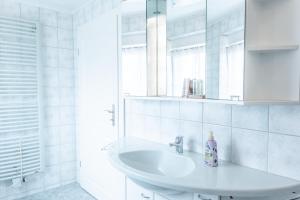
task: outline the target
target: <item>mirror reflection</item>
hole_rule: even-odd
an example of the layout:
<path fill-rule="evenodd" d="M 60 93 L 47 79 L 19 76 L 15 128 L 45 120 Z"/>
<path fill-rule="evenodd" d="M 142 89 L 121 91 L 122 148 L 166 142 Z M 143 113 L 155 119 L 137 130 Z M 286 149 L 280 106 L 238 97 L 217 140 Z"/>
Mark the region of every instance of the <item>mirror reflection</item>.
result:
<path fill-rule="evenodd" d="M 244 54 L 244 35 L 245 13 L 245 0 L 207 0 L 207 46 L 206 50 L 207 54 L 206 65 L 207 65 L 206 72 L 206 97 L 213 99 L 243 100 Z"/>
<path fill-rule="evenodd" d="M 122 42 L 122 83 L 123 95 L 142 96 L 147 96 L 147 63 L 146 54 L 147 50 L 146 39 L 146 0 L 128 0 L 122 2 Z"/>
<path fill-rule="evenodd" d="M 205 87 L 205 61 L 206 15 L 206 0 L 168 0 L 167 3 L 167 95 L 170 96 L 197 97 L 202 98 L 205 93 L 204 89 Z"/>

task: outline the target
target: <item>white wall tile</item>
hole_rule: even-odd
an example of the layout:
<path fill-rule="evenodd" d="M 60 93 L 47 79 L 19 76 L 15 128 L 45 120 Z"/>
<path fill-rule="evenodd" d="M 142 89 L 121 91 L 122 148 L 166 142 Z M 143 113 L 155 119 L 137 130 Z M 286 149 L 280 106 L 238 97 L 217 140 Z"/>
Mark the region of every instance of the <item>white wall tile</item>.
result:
<path fill-rule="evenodd" d="M 270 106 L 270 132 L 281 133 L 295 135 L 300 136 L 300 106 L 296 105 L 291 105 L 287 106 Z"/>
<path fill-rule="evenodd" d="M 69 30 L 58 28 L 58 46 L 61 48 L 69 49 L 73 49 L 73 31 L 71 30 Z"/>
<path fill-rule="evenodd" d="M 41 64 L 46 67 L 58 67 L 58 50 L 57 48 L 49 47 L 43 47 L 43 51 L 41 53 Z"/>
<path fill-rule="evenodd" d="M 57 87 L 46 87 L 43 89 L 44 93 L 44 99 L 43 104 L 46 106 L 59 106 L 60 104 L 60 95 L 59 88 Z"/>
<path fill-rule="evenodd" d="M 202 103 L 192 102 L 186 102 L 182 101 L 181 103 L 180 101 L 180 119 L 191 121 L 203 122 L 202 118 L 203 110 L 203 105 Z"/>
<path fill-rule="evenodd" d="M 201 153 L 203 148 L 202 145 L 203 145 L 202 140 L 203 135 L 202 132 L 202 124 L 201 122 L 185 121 L 181 121 L 180 129 L 180 133 L 184 136 L 184 148 L 190 151 Z"/>
<path fill-rule="evenodd" d="M 214 133 L 214 137 L 217 142 L 218 148 L 218 155 L 219 159 L 226 160 L 231 160 L 231 128 L 229 127 L 217 125 L 208 124 L 204 124 L 203 127 L 203 153 L 205 150 L 205 145 L 208 140 L 209 134 L 210 130 L 211 131 Z"/>
<path fill-rule="evenodd" d="M 43 46 L 56 47 L 58 46 L 58 40 L 57 29 L 56 27 L 46 26 L 41 26 L 41 36 L 42 40 L 41 42 Z"/>
<path fill-rule="evenodd" d="M 60 129 L 57 125 L 57 127 L 53 126 L 54 127 L 49 127 L 44 129 L 45 136 L 44 139 L 45 142 L 43 143 L 47 146 L 58 146 L 60 143 Z"/>
<path fill-rule="evenodd" d="M 38 7 L 30 6 L 22 4 L 21 5 L 21 17 L 24 19 L 32 20 L 37 21 L 39 20 L 39 9 Z"/>
<path fill-rule="evenodd" d="M 59 85 L 59 77 L 58 68 L 44 68 L 43 71 L 43 85 L 49 87 L 58 87 Z"/>
<path fill-rule="evenodd" d="M 41 8 L 40 11 L 40 20 L 41 24 L 49 26 L 52 26 L 57 27 L 57 12 L 52 10 Z"/>
<path fill-rule="evenodd" d="M 74 52 L 72 50 L 66 49 L 60 49 L 59 52 L 59 57 L 58 55 L 59 61 L 59 66 L 65 68 L 73 68 L 74 66 Z"/>
<path fill-rule="evenodd" d="M 61 106 L 60 113 L 60 125 L 71 125 L 75 124 L 75 110 L 73 106 L 63 106 L 62 108 Z"/>
<path fill-rule="evenodd" d="M 158 142 L 160 141 L 160 118 L 158 117 L 154 117 L 145 115 L 143 119 L 144 119 L 143 124 L 143 130 L 142 134 L 144 139 L 146 139 Z"/>
<path fill-rule="evenodd" d="M 277 174 L 295 179 L 300 180 L 300 158 L 299 154 L 300 150 L 300 137 L 291 136 L 276 134 L 270 134 L 269 143 L 269 165 L 268 163 L 269 172 Z"/>
<path fill-rule="evenodd" d="M 55 146 L 50 146 L 45 148 L 45 164 L 46 166 L 50 166 L 59 164 L 60 160 L 60 149 L 59 145 Z"/>
<path fill-rule="evenodd" d="M 62 13 L 58 13 L 58 27 L 64 29 L 69 29 L 69 30 L 73 29 L 73 22 L 72 15 Z"/>
<path fill-rule="evenodd" d="M 66 126 L 62 126 L 59 128 L 60 134 L 60 144 L 63 145 L 68 144 L 72 144 L 74 147 L 75 139 L 75 135 L 76 135 L 75 131 L 75 127 L 72 125 L 64 125 Z"/>
<path fill-rule="evenodd" d="M 2 16 L 13 17 L 20 17 L 20 4 L 15 0 L 9 0 L 11 1 L 5 0 L 7 1 L 4 0 L 0 1 L 0 12 Z"/>
<path fill-rule="evenodd" d="M 174 119 L 162 118 L 161 121 L 161 141 L 162 143 L 167 144 L 175 141 L 175 137 L 183 134 L 181 133 L 180 132 L 180 120 Z"/>
<path fill-rule="evenodd" d="M 156 116 L 160 116 L 160 101 L 149 101 L 147 100 L 142 103 L 144 103 L 143 106 L 143 113 L 146 115 Z"/>
<path fill-rule="evenodd" d="M 65 165 L 66 162 L 71 162 L 76 160 L 76 149 L 74 145 L 72 144 L 63 144 L 60 152 L 60 161 L 62 166 Z"/>
<path fill-rule="evenodd" d="M 232 125 L 233 127 L 249 129 L 256 130 L 264 131 L 268 131 L 269 122 L 268 121 L 269 114 L 268 111 L 268 106 L 232 106 Z"/>
<path fill-rule="evenodd" d="M 64 165 L 62 165 L 60 169 L 61 179 L 62 183 L 68 183 L 72 182 L 76 180 L 76 167 L 75 162 L 71 162 L 67 163 L 64 163 Z"/>
<path fill-rule="evenodd" d="M 59 83 L 60 87 L 74 87 L 75 82 L 74 71 L 75 70 L 64 68 L 60 68 L 59 71 Z"/>
<path fill-rule="evenodd" d="M 45 174 L 44 183 L 46 188 L 50 188 L 52 186 L 56 186 L 60 184 L 60 169 L 59 165 L 55 165 L 47 167 L 45 169 Z"/>
<path fill-rule="evenodd" d="M 139 114 L 132 113 L 128 113 L 126 114 L 125 123 L 125 132 L 126 136 L 143 137 L 144 127 L 144 117 L 146 116 Z"/>
<path fill-rule="evenodd" d="M 63 106 L 74 106 L 75 104 L 75 99 L 74 88 L 61 88 L 57 90 L 60 92 L 60 105 Z"/>
<path fill-rule="evenodd" d="M 232 161 L 235 163 L 253 168 L 254 168 L 262 170 L 267 170 L 267 151 L 268 137 L 268 133 L 266 132 L 255 131 L 243 129 L 233 128 L 232 131 Z"/>
<path fill-rule="evenodd" d="M 60 125 L 60 118 L 61 120 L 60 115 L 61 115 L 60 112 L 60 107 L 58 106 L 49 106 L 44 108 L 45 112 L 44 110 L 44 123 L 46 127 L 52 126 L 56 126 Z"/>
<path fill-rule="evenodd" d="M 179 102 L 175 101 L 161 101 L 161 117 L 170 118 L 179 119 L 180 113 L 179 106 Z"/>
<path fill-rule="evenodd" d="M 206 123 L 215 124 L 220 125 L 231 126 L 231 106 L 226 104 L 219 104 L 209 103 L 205 103 L 203 109 L 203 122 Z"/>
<path fill-rule="evenodd" d="M 144 106 L 144 101 L 136 100 L 126 100 L 125 103 L 125 111 L 126 113 L 130 113 L 143 114 Z"/>

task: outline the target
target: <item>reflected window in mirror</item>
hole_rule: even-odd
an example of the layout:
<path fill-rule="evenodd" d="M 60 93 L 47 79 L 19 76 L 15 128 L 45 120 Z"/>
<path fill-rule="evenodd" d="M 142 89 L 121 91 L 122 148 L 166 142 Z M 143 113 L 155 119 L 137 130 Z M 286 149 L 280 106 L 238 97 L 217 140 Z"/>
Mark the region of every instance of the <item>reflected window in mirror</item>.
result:
<path fill-rule="evenodd" d="M 146 46 L 146 1 L 140 0 L 128 0 L 122 2 L 122 67 L 122 90 L 124 95 L 139 96 L 147 96 L 147 79 L 146 75 L 147 71 Z"/>
<path fill-rule="evenodd" d="M 245 0 L 209 0 L 207 3 L 207 40 L 206 44 L 207 46 L 206 51 L 207 55 L 206 72 L 206 83 L 207 98 L 214 99 L 239 100 L 243 100 L 244 56 L 244 35 L 245 13 Z"/>
<path fill-rule="evenodd" d="M 184 96 L 184 88 L 185 80 L 196 81 L 200 85 L 198 89 L 202 95 L 204 95 L 205 81 L 205 65 L 206 21 L 206 0 L 167 0 L 167 55 L 168 59 L 167 66 L 167 77 L 168 85 L 167 92 L 168 96 Z M 193 96 L 193 91 L 189 91 L 188 95 Z"/>

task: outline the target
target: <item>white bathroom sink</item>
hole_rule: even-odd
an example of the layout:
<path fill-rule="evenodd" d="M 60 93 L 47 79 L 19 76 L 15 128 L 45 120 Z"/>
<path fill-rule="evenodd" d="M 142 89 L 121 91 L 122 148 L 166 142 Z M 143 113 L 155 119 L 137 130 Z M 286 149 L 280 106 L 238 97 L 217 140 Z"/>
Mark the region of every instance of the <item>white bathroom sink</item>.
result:
<path fill-rule="evenodd" d="M 135 182 L 141 186 L 161 194 L 174 194 L 180 192 L 186 192 L 225 196 L 248 197 L 266 197 L 280 195 L 300 194 L 300 182 L 292 179 L 279 176 L 265 172 L 241 166 L 228 162 L 220 161 L 219 166 L 214 168 L 205 166 L 202 155 L 197 153 L 187 152 L 180 154 L 175 153 L 175 149 L 165 145 L 135 138 L 128 137 L 119 140 L 112 144 L 111 148 L 108 152 L 108 158 L 113 166 L 118 169 Z"/>
<path fill-rule="evenodd" d="M 139 150 L 135 151 L 132 151 L 119 154 L 119 159 L 127 165 L 137 170 L 157 175 L 172 177 L 182 177 L 186 176 L 192 172 L 195 168 L 195 164 L 193 160 L 187 157 L 173 153 L 161 151 L 151 150 Z"/>

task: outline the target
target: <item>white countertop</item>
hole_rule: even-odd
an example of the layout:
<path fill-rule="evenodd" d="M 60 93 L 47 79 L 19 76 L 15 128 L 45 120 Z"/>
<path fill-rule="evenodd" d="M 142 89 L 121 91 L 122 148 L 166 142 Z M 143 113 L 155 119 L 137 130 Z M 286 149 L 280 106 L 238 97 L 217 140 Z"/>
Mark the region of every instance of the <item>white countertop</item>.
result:
<path fill-rule="evenodd" d="M 205 166 L 203 160 L 202 155 L 197 153 L 186 152 L 181 156 L 186 156 L 191 158 L 195 162 L 196 166 L 195 170 L 190 174 L 184 177 L 169 177 L 157 175 L 137 170 L 123 163 L 119 158 L 119 154 L 121 153 L 139 150 L 158 150 L 174 152 L 174 149 L 164 145 L 148 141 L 135 138 L 123 138 L 113 144 L 108 153 L 109 158 L 113 166 L 120 170 L 130 178 L 153 185 L 173 190 L 206 194 L 223 196 L 258 197 L 270 196 L 287 194 L 288 195 L 300 191 L 300 181 L 295 180 L 272 174 L 266 172 L 237 165 L 229 162 L 221 161 L 219 163 L 219 167 L 213 168 Z"/>

